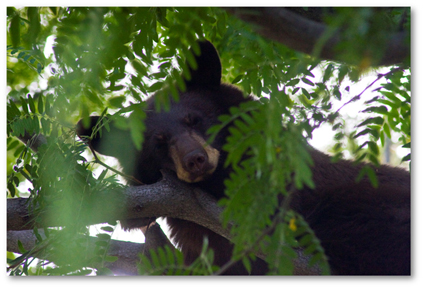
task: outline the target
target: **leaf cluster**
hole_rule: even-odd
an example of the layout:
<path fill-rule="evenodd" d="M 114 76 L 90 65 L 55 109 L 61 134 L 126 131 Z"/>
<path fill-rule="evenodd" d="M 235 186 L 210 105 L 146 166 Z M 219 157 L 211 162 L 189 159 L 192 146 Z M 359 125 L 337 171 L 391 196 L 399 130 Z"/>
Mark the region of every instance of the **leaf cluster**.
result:
<path fill-rule="evenodd" d="M 86 148 L 84 144 L 74 141 L 74 132 L 57 121 L 54 117 L 50 98 L 40 95 L 36 103 L 33 97 L 29 96 L 20 100 L 20 109 L 12 100 L 8 104 L 7 124 L 8 140 L 8 151 L 12 152 L 17 159 L 13 166 L 13 171 L 8 174 L 8 196 L 13 197 L 17 196 L 17 188 L 22 178 L 30 182 L 31 186 L 28 190 L 31 201 L 29 208 L 35 217 L 32 221 L 38 222 L 42 219 L 56 220 L 67 228 L 56 230 L 49 230 L 45 227 L 45 234 L 41 235 L 36 227 L 33 232 L 37 237 L 36 246 L 29 251 L 22 248 L 22 255 L 9 263 L 12 275 L 30 274 L 29 266 L 34 260 L 33 256 L 43 259 L 49 259 L 57 265 L 46 269 L 41 269 L 37 273 L 52 275 L 59 275 L 81 273 L 90 273 L 87 267 L 96 268 L 98 273 L 104 273 L 104 261 L 112 260 L 106 255 L 107 243 L 110 239 L 110 235 L 99 236 L 96 245 L 96 250 L 91 253 L 87 253 L 88 246 L 87 241 L 88 231 L 84 222 L 91 217 L 96 203 L 101 195 L 112 195 L 111 191 L 121 187 L 114 178 L 106 177 L 106 169 L 101 173 L 99 177 L 95 178 L 85 158 L 80 155 Z M 36 153 L 30 149 L 32 142 L 41 133 L 46 136 L 46 142 L 39 146 Z M 29 137 L 26 145 L 21 145 L 14 137 L 22 138 Z M 50 261 L 43 261 L 37 265 L 41 267 L 48 265 Z M 112 232 L 108 227 L 105 234 Z M 39 222 L 42 227 L 44 222 Z M 93 206 L 93 210 L 87 208 Z"/>
<path fill-rule="evenodd" d="M 213 260 L 214 254 L 212 249 L 208 249 L 208 239 L 205 237 L 203 244 L 202 250 L 200 255 L 192 264 L 188 266 L 184 264 L 184 257 L 181 251 L 172 249 L 168 246 L 156 248 L 158 250 L 151 249 L 146 257 L 146 254 L 140 255 L 141 262 L 138 265 L 138 270 L 140 275 L 212 275 L 219 272 L 219 267 L 213 265 Z"/>
<path fill-rule="evenodd" d="M 81 276 L 95 273 L 98 275 L 112 275 L 112 272 L 103 265 L 107 262 L 115 262 L 117 258 L 106 254 L 110 244 L 111 236 L 115 228 L 116 222 L 112 225 L 108 224 L 101 227 L 102 232 L 97 234 L 97 239 L 93 242 L 86 231 L 79 231 L 79 234 L 73 229 L 66 228 L 62 230 L 49 229 L 39 230 L 34 228 L 34 234 L 36 237 L 36 244 L 32 249 L 27 250 L 23 247 L 22 243 L 18 242 L 21 255 L 17 257 L 8 257 L 7 261 L 10 268 L 10 275 L 22 276 L 23 275 L 46 275 L 53 276 L 64 275 Z"/>
<path fill-rule="evenodd" d="M 293 249 L 299 246 L 294 237 L 287 237 L 289 226 L 286 222 L 286 215 L 293 212 L 289 210 L 290 194 L 296 189 L 301 189 L 305 186 L 314 188 L 310 166 L 312 162 L 300 128 L 292 121 L 286 120 L 292 117 L 283 100 L 287 96 L 279 91 L 273 91 L 268 100 L 246 103 L 237 108 L 230 108 L 231 115 L 224 115 L 220 117 L 222 125 L 212 128 L 210 132 L 215 132 L 227 125 L 231 125 L 229 129 L 231 133 L 223 149 L 229 153 L 225 164 L 231 166 L 234 170 L 229 179 L 225 180 L 227 198 L 221 200 L 221 204 L 225 206 L 223 217 L 224 224 L 232 221 L 238 224 L 233 226 L 232 230 L 235 246 L 234 255 L 235 259 L 241 258 L 248 268 L 249 262 L 246 256 L 254 258 L 253 253 L 261 250 L 266 251 L 271 247 L 277 249 L 278 242 L 280 246 L 280 253 L 275 254 L 274 250 L 269 251 L 268 261 L 274 263 L 272 273 L 292 274 L 293 265 L 285 265 L 297 256 Z M 299 243 L 306 245 L 312 242 L 303 241 Z"/>

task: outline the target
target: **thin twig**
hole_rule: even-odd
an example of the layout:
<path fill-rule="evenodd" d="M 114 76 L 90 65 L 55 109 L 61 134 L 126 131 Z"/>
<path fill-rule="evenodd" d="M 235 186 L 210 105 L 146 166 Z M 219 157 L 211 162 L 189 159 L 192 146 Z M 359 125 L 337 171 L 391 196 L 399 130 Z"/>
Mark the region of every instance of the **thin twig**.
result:
<path fill-rule="evenodd" d="M 345 106 L 360 99 L 363 93 L 366 91 L 378 81 L 382 78 L 390 74 L 392 74 L 398 71 L 403 69 L 402 67 L 398 67 L 384 74 L 378 74 L 377 78 L 371 83 L 359 94 L 355 96 L 347 102 L 342 105 L 336 112 L 337 113 Z"/>

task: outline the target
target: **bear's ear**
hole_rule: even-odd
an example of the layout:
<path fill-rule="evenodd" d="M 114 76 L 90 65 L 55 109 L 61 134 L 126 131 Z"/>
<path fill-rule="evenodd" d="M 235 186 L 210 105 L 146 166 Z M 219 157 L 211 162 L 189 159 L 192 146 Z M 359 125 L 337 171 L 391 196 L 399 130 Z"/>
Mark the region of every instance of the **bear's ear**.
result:
<path fill-rule="evenodd" d="M 218 87 L 221 82 L 222 67 L 218 53 L 216 49 L 211 42 L 207 41 L 199 41 L 198 43 L 200 47 L 200 55 L 196 56 L 197 68 L 198 69 L 194 70 L 190 67 L 191 80 L 187 80 L 186 83 L 187 89 L 199 87 L 205 88 L 209 88 Z M 195 54 L 191 47 L 191 50 L 195 56 Z"/>

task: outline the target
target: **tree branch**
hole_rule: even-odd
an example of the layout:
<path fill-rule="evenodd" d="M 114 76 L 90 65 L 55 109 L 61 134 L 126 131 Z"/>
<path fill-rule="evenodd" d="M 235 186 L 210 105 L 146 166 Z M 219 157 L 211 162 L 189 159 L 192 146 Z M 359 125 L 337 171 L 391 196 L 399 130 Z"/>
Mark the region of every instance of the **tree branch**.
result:
<path fill-rule="evenodd" d="M 166 217 L 170 217 L 182 219 L 194 222 L 211 230 L 225 237 L 229 237 L 229 231 L 230 227 L 223 229 L 220 223 L 220 215 L 222 208 L 218 206 L 216 200 L 210 195 L 197 188 L 180 181 L 171 173 L 163 171 L 163 179 L 159 182 L 154 184 L 148 185 L 128 187 L 123 191 L 112 191 L 104 192 L 104 197 L 97 197 L 98 201 L 93 206 L 87 207 L 89 218 L 83 220 L 87 225 L 125 219 L 132 219 Z M 7 230 L 24 230 L 31 229 L 35 224 L 38 227 L 50 227 L 63 225 L 57 217 L 45 217 L 39 216 L 38 221 L 34 221 L 36 216 L 28 212 L 28 207 L 32 202 L 26 198 L 13 198 L 7 200 Z M 49 215 L 48 208 L 43 215 Z M 108 210 L 103 208 L 108 206 Z"/>
<path fill-rule="evenodd" d="M 119 258 L 114 262 L 106 262 L 104 266 L 108 268 L 116 275 L 137 275 L 137 267 L 136 263 L 139 262 L 138 254 L 144 252 L 144 244 L 115 240 L 110 240 L 109 244 L 108 255 L 112 256 L 116 256 Z M 18 246 L 18 241 L 19 239 L 27 252 L 34 248 L 37 239 L 32 230 L 25 230 L 23 231 L 8 231 L 7 236 L 7 251 L 18 253 L 22 253 Z M 87 251 L 94 251 L 95 247 L 96 237 L 89 237 L 88 247 Z M 38 232 L 44 238 L 44 233 L 41 228 Z M 30 256 L 36 257 L 38 256 L 35 251 Z M 44 259 L 47 260 L 54 261 L 54 259 Z"/>
<path fill-rule="evenodd" d="M 313 55 L 317 46 L 320 42 L 322 36 L 329 36 L 319 51 L 318 57 L 329 60 L 341 61 L 346 59 L 339 59 L 337 51 L 335 51 L 337 44 L 341 41 L 339 32 L 330 30 L 326 25 L 303 17 L 302 16 L 287 9 L 278 7 L 266 7 L 262 8 L 258 7 L 251 8 L 245 7 L 239 8 L 226 8 L 228 12 L 245 21 L 253 24 L 258 33 L 265 37 L 283 44 L 294 50 L 304 53 Z M 407 33 L 404 31 L 392 34 L 381 49 L 386 51 L 378 63 L 372 63 L 372 65 L 391 65 L 400 63 L 410 55 L 410 49 L 406 42 Z"/>

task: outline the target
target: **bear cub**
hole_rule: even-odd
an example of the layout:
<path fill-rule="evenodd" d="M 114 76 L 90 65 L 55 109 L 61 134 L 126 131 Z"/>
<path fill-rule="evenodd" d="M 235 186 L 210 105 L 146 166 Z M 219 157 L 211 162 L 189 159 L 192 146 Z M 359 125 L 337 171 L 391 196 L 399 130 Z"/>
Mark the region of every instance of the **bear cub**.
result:
<path fill-rule="evenodd" d="M 376 172 L 379 183 L 378 189 L 373 188 L 367 179 L 356 184 L 355 179 L 361 167 L 344 160 L 331 164 L 330 157 L 310 147 L 310 152 L 314 162 L 312 169 L 315 189 L 305 188 L 294 193 L 291 208 L 303 215 L 317 235 L 328 257 L 332 274 L 353 275 L 410 275 L 410 178 L 409 173 L 401 169 L 386 166 L 379 167 Z M 111 123 L 109 132 L 102 128 L 102 133 L 97 133 L 89 143 L 90 147 L 101 154 L 116 157 L 119 161 L 125 174 L 130 175 L 144 184 L 153 184 L 161 179 L 160 169 L 171 169 L 180 180 L 196 186 L 211 194 L 218 199 L 225 197 L 223 183 L 231 171 L 223 165 L 227 155 L 222 148 L 229 133 L 227 128 L 220 131 L 212 143 L 207 144 L 207 130 L 218 122 L 218 115 L 228 114 L 230 107 L 237 106 L 246 101 L 255 101 L 252 96 L 244 97 L 243 92 L 231 85 L 221 83 L 222 69 L 219 56 L 213 45 L 207 41 L 199 41 L 201 54 L 195 57 L 199 68 L 190 71 L 191 79 L 186 81 L 186 91 L 180 93 L 178 103 L 172 100 L 170 110 L 166 112 L 155 112 L 153 95 L 147 101 L 143 150 L 137 150 L 132 143 L 129 132 L 121 130 Z M 221 266 L 230 260 L 233 246 L 228 240 L 201 226 L 184 220 L 167 218 L 172 238 L 184 255 L 186 264 L 192 263 L 200 254 L 204 236 L 209 238 L 209 246 L 215 251 L 214 264 Z M 92 115 L 89 127 L 84 127 L 81 120 L 77 126 L 78 135 L 84 139 L 92 134 L 93 130 L 100 118 Z M 252 264 L 252 275 L 264 275 L 267 271 L 267 263 L 258 258 Z M 246 275 L 247 271 L 240 262 L 227 269 L 226 274 L 235 275 Z M 138 185 L 134 182 L 130 185 Z"/>

